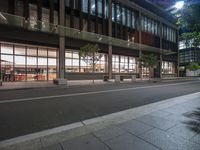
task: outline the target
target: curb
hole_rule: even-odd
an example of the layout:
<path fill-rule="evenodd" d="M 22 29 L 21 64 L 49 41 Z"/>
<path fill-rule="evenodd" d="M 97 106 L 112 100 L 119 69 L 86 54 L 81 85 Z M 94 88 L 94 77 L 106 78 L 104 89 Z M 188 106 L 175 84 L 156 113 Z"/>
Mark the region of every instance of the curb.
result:
<path fill-rule="evenodd" d="M 24 90 L 41 89 L 54 89 L 52 88 L 58 89 L 74 87 L 81 87 L 90 85 L 90 86 L 107 85 L 116 84 L 114 85 L 124 84 L 141 83 L 161 83 L 172 82 L 176 82 L 193 81 L 200 80 L 200 78 L 190 78 L 186 79 L 163 79 L 147 80 L 140 80 L 133 82 L 121 82 L 117 83 L 113 82 L 106 82 L 102 84 L 88 84 L 72 85 L 58 85 L 52 86 L 38 87 L 34 87 L 20 88 L 0 89 L 0 93 L 2 91 L 9 91 L 20 90 Z"/>
<path fill-rule="evenodd" d="M 74 123 L 67 125 L 34 133 L 14 138 L 2 141 L 0 141 L 0 150 L 36 150 L 41 148 L 44 147 L 67 140 L 93 132 L 107 127 L 113 125 L 114 125 L 131 120 L 136 118 L 168 107 L 181 103 L 188 101 L 191 99 L 195 98 L 200 97 L 200 92 L 199 92 L 187 95 L 164 100 L 154 103 L 134 108 L 114 113 L 95 118 L 90 119 L 79 122 Z"/>

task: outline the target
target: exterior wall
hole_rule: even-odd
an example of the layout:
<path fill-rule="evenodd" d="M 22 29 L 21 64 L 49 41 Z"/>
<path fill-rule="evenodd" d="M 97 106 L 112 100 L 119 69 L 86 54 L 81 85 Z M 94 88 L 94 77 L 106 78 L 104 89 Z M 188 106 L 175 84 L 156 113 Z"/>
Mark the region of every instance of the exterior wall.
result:
<path fill-rule="evenodd" d="M 141 8 L 137 7 L 132 3 L 129 6 L 129 2 L 118 0 L 117 1 L 113 0 L 111 4 L 114 6 L 108 9 L 108 0 L 102 0 L 102 4 L 99 4 L 97 0 L 85 0 L 89 2 L 86 6 L 82 7 L 85 3 L 81 0 L 65 0 L 66 12 L 64 15 L 64 25 L 67 27 L 74 28 L 83 31 L 93 32 L 102 35 L 110 36 L 132 42 L 139 43 L 162 49 L 165 49 L 177 52 L 177 37 L 175 25 L 173 25 L 164 18 L 156 17 L 156 14 L 150 15 Z M 31 0 L 16 0 L 14 1 L 10 0 L 6 3 L 1 5 L 6 7 L 0 8 L 0 12 L 5 11 L 12 14 L 20 15 L 32 21 L 32 25 L 38 25 L 37 20 L 55 24 L 60 24 L 61 20 L 59 13 L 58 14 L 60 8 L 58 1 L 48 0 L 48 2 L 39 0 L 35 2 Z M 37 31 L 31 31 L 10 26 L 0 25 L 0 41 L 27 44 L 32 44 L 38 46 L 53 47 L 60 48 L 59 35 Z M 146 52 L 139 50 L 135 50 L 113 46 L 111 45 L 99 44 L 102 53 L 109 54 L 111 57 L 108 57 L 108 62 L 112 62 L 112 57 L 112 55 L 128 56 L 140 58 L 139 57 Z M 77 50 L 82 46 L 88 43 L 87 41 L 77 40 L 70 38 L 65 38 L 64 43 L 66 49 L 75 49 Z M 177 54 L 172 55 L 163 55 L 159 62 L 160 66 L 155 71 L 156 77 L 159 77 L 162 69 L 162 60 L 177 63 Z M 76 75 L 78 73 L 66 73 L 65 76 L 71 79 L 85 78 L 88 73 Z M 119 10 L 122 14 L 119 18 L 117 15 Z M 108 70 L 112 71 L 112 63 L 110 68 L 108 63 Z M 98 78 L 103 75 L 93 75 Z M 109 10 L 113 12 L 109 15 Z M 113 16 L 110 18 L 107 16 Z M 109 24 L 111 25 L 108 29 Z M 9 4 L 9 6 L 4 6 Z M 94 8 L 91 6 L 94 5 Z M 148 24 L 148 26 L 144 25 Z"/>

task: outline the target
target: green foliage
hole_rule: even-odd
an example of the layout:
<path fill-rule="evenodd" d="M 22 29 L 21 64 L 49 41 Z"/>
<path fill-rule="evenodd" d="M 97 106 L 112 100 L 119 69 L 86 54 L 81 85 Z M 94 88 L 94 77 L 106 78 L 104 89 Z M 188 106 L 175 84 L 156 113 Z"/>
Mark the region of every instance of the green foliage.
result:
<path fill-rule="evenodd" d="M 149 54 L 151 55 L 142 55 L 141 59 L 140 57 L 141 66 L 143 67 L 152 68 L 156 67 L 158 62 L 157 58 L 158 57 L 153 54 Z"/>
<path fill-rule="evenodd" d="M 194 32 L 187 32 L 182 34 L 181 36 L 181 40 L 184 40 L 185 42 L 185 44 L 186 48 L 193 47 L 197 48 L 200 44 L 200 32 L 192 31 Z M 192 39 L 194 40 L 191 40 Z"/>
<path fill-rule="evenodd" d="M 88 44 L 80 48 L 79 55 L 83 60 L 84 61 L 92 67 L 93 67 L 93 71 L 94 73 L 94 68 L 97 62 L 101 59 L 102 55 L 103 54 L 98 53 L 100 50 L 99 46 L 96 44 L 95 45 L 91 44 L 88 43 Z"/>
<path fill-rule="evenodd" d="M 199 67 L 198 63 L 193 63 L 195 62 L 191 63 L 188 67 L 187 65 L 187 69 L 192 70 L 190 71 L 194 71 L 200 69 L 200 65 Z"/>
<path fill-rule="evenodd" d="M 181 17 L 178 19 L 177 24 L 180 28 L 181 29 L 180 32 L 191 32 L 195 31 L 199 32 L 200 30 L 200 4 L 198 3 L 191 3 L 193 2 L 189 3 L 187 4 L 189 5 L 185 5 L 183 9 L 179 10 L 181 11 Z"/>

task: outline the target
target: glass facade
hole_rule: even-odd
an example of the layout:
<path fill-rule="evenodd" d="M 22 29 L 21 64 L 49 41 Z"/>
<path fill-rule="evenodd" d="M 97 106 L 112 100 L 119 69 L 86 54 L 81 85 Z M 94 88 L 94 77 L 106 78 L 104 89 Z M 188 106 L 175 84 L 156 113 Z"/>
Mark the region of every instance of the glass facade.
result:
<path fill-rule="evenodd" d="M 78 50 L 67 49 L 65 53 L 65 57 L 66 57 L 65 61 L 66 67 L 65 65 L 66 72 L 77 72 L 86 73 L 90 72 L 92 73 L 93 71 L 92 67 L 88 62 L 86 58 L 85 60 L 80 57 L 79 54 Z M 95 67 L 94 72 L 99 73 L 106 73 L 107 71 L 106 72 L 107 64 L 107 54 L 101 54 L 101 59 L 96 63 Z"/>
<path fill-rule="evenodd" d="M 175 63 L 173 62 L 166 61 L 162 61 L 162 74 L 175 74 Z"/>
<path fill-rule="evenodd" d="M 112 3 L 112 21 L 115 22 L 116 22 L 123 25 L 128 27 L 131 28 L 135 29 L 136 27 L 136 16 L 135 12 L 130 9 L 129 9 L 118 4 L 116 4 Z"/>
<path fill-rule="evenodd" d="M 188 63 L 186 64 L 190 63 L 198 61 L 197 60 L 197 56 L 195 52 L 195 50 L 184 50 L 186 51 L 182 51 L 179 53 L 180 63 Z"/>
<path fill-rule="evenodd" d="M 137 59 L 138 58 L 126 56 L 117 55 L 113 55 L 112 58 L 112 72 L 115 73 L 139 73 L 139 67 Z"/>
<path fill-rule="evenodd" d="M 176 41 L 176 30 L 173 29 L 165 25 L 163 25 L 162 28 L 162 33 L 163 39 L 167 40 L 171 42 L 176 43 L 177 39 Z"/>
<path fill-rule="evenodd" d="M 48 80 L 52 80 L 57 77 L 56 76 L 56 53 L 57 49 L 51 48 L 45 48 L 33 46 L 28 46 L 16 44 L 5 43 L 1 43 L 0 46 L 0 53 L 1 59 L 0 57 L 1 63 L 1 77 L 3 81 L 33 81 Z"/>
<path fill-rule="evenodd" d="M 150 33 L 156 36 L 157 36 L 161 35 L 159 33 L 159 29 L 160 27 L 159 22 L 148 17 L 142 15 L 141 18 L 141 29 L 142 31 Z"/>

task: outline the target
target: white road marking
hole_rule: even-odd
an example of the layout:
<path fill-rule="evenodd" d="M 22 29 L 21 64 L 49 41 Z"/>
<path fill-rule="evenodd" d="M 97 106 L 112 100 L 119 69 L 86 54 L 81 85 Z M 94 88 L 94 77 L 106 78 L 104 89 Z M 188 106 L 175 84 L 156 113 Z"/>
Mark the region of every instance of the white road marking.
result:
<path fill-rule="evenodd" d="M 26 147 L 38 149 L 38 147 L 36 148 L 33 146 L 37 146 L 36 142 L 41 141 L 45 141 L 50 145 L 55 144 L 56 140 L 63 141 L 63 136 L 68 140 L 77 137 L 105 128 L 110 126 L 115 125 L 146 115 L 175 105 L 184 103 L 200 97 L 200 92 L 195 93 L 172 98 L 157 102 L 137 107 L 125 110 L 118 112 L 116 112 L 102 116 L 85 120 L 81 122 L 77 122 L 70 124 L 57 127 L 50 129 L 45 130 L 17 137 L 1 141 L 0 142 L 0 150 L 2 146 L 5 150 L 8 147 L 9 150 L 10 146 L 25 146 L 24 148 L 24 149 L 28 149 Z"/>
<path fill-rule="evenodd" d="M 103 91 L 87 92 L 80 93 L 68 94 L 60 95 L 46 96 L 38 97 L 28 98 L 16 99 L 6 100 L 2 100 L 1 99 L 0 104 L 8 103 L 17 102 L 32 101 L 34 100 L 49 99 L 57 98 L 66 97 L 81 96 L 85 95 L 100 94 L 104 93 L 115 92 L 123 91 L 134 90 L 149 88 L 156 88 L 169 86 L 180 85 L 191 83 L 195 83 L 194 82 L 185 82 L 181 83 L 175 83 L 171 84 L 159 85 L 148 86 L 138 87 L 128 88 L 116 89 Z M 195 81 L 196 84 L 196 82 L 200 82 L 200 81 Z"/>

